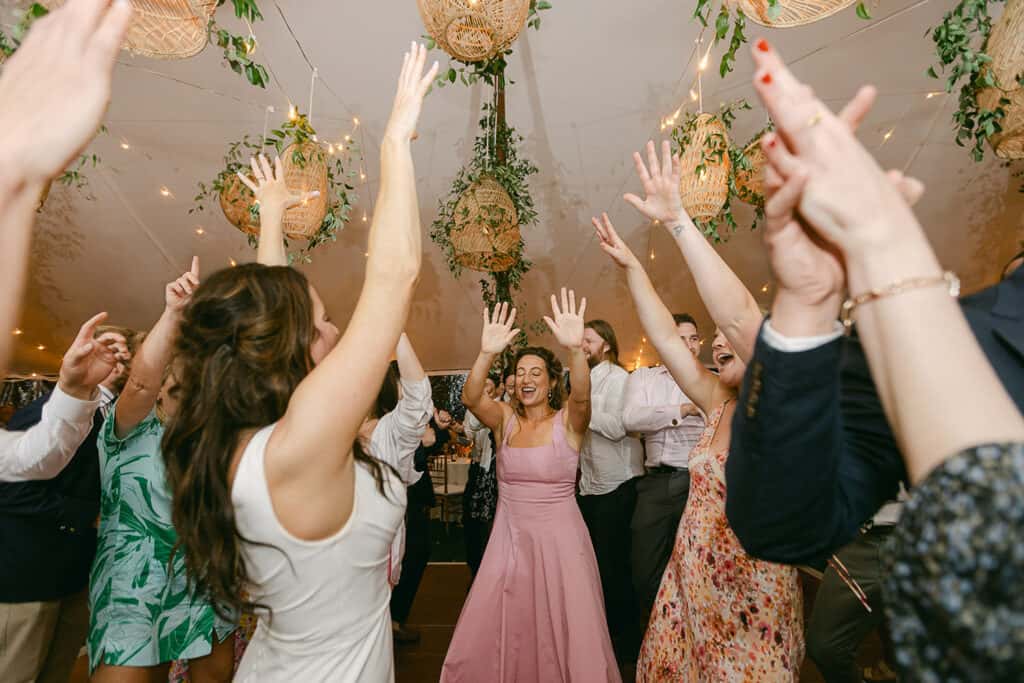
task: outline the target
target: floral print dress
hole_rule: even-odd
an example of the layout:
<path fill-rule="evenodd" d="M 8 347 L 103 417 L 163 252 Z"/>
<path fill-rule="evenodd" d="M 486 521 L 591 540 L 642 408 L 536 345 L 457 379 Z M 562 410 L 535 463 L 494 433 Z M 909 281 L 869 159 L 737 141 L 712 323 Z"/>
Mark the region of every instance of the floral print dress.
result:
<path fill-rule="evenodd" d="M 172 550 L 178 538 L 171 521 L 171 504 L 160 447 L 164 428 L 153 412 L 122 439 L 115 434 L 113 410 L 105 421 L 99 441 L 101 478 L 101 512 L 97 550 L 91 572 L 89 590 L 90 614 L 88 645 L 90 672 L 101 663 L 119 666 L 151 666 L 176 660 L 203 657 L 211 652 L 214 633 L 220 642 L 235 630 L 238 620 L 224 620 L 216 614 L 211 604 L 188 585 L 182 552 L 176 552 L 169 572 Z"/>
<path fill-rule="evenodd" d="M 726 489 L 724 467 L 728 451 L 727 438 L 719 451 L 711 452 L 711 443 L 729 404 L 728 400 L 713 413 L 703 434 L 689 456 L 691 487 L 670 560 L 665 570 L 637 664 L 637 682 L 659 681 L 674 682 L 719 681 L 760 683 L 770 681 L 797 681 L 804 654 L 802 597 L 795 568 L 757 560 L 746 554 L 729 526 L 725 511 Z M 721 428 L 729 430 L 731 418 Z"/>

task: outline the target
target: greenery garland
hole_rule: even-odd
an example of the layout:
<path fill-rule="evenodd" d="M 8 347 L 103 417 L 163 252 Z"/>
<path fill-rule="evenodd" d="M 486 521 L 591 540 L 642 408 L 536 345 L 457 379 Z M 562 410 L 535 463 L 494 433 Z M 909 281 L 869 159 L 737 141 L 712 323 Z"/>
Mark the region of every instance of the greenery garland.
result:
<path fill-rule="evenodd" d="M 490 176 L 503 187 L 511 199 L 516 211 L 520 227 L 537 224 L 538 217 L 528 185 L 529 178 L 540 170 L 530 161 L 520 157 L 516 146 L 524 139 L 512 128 L 500 120 L 495 104 L 487 102 L 483 106 L 483 115 L 479 122 L 481 130 L 474 142 L 474 154 L 470 162 L 457 173 L 447 196 L 439 200 L 438 215 L 431 227 L 430 237 L 444 252 L 449 270 L 456 279 L 461 276 L 464 267 L 457 261 L 450 235 L 456 226 L 456 207 L 463 194 L 483 176 Z M 513 265 L 506 271 L 489 273 L 480 282 L 483 304 L 489 309 L 499 302 L 513 302 L 514 294 L 521 289 L 522 278 L 533 266 L 523 253 L 524 245 L 520 238 Z M 524 330 L 512 346 L 526 345 L 526 335 Z M 499 161 L 497 149 L 503 150 L 504 159 Z"/>
<path fill-rule="evenodd" d="M 708 220 L 694 220 L 695 224 L 715 243 L 724 242 L 728 237 L 722 235 L 719 229 L 723 225 L 729 227 L 729 233 L 735 232 L 738 225 L 732 213 L 732 199 L 742 199 L 736 184 L 735 172 L 738 167 L 749 171 L 750 164 L 741 148 L 730 145 L 727 139 L 719 133 L 708 135 L 705 141 L 700 163 L 694 168 L 694 173 L 699 175 L 706 170 L 706 163 L 721 164 L 727 154 L 731 162 L 728 178 L 728 192 L 725 204 L 717 216 Z M 699 116 L 704 112 L 687 112 L 680 123 L 671 130 L 671 138 L 675 145 L 675 152 L 681 155 L 693 142 L 693 136 Z M 739 99 L 729 103 L 722 104 L 716 116 L 723 124 L 730 131 L 735 120 L 737 112 L 751 109 L 750 103 L 743 99 Z M 755 208 L 755 214 L 751 229 L 755 229 L 764 215 L 763 208 Z"/>
<path fill-rule="evenodd" d="M 945 91 L 951 93 L 960 81 L 959 106 L 953 117 L 957 145 L 970 146 L 972 158 L 978 163 L 984 158 L 984 144 L 988 137 L 1002 131 L 1001 123 L 1006 115 L 1006 107 L 1011 102 L 1002 96 L 993 110 L 979 107 L 978 96 L 980 92 L 989 88 L 1009 89 L 1009 84 L 999 84 L 992 70 L 988 66 L 993 59 L 986 52 L 987 42 L 992 29 L 992 21 L 989 10 L 990 0 L 961 0 L 954 8 L 945 14 L 941 23 L 925 32 L 935 43 L 940 70 L 946 78 Z M 932 78 L 941 78 L 932 65 L 926 72 Z M 1024 86 L 1024 72 L 1016 76 L 1017 86 Z M 979 38 L 981 45 L 980 50 L 973 47 Z"/>
<path fill-rule="evenodd" d="M 233 180 L 238 172 L 248 172 L 250 158 L 258 153 L 274 156 L 270 149 L 280 156 L 293 144 L 299 146 L 311 142 L 317 145 L 316 154 L 322 155 L 327 167 L 328 191 L 327 212 L 318 230 L 298 252 L 289 252 L 289 262 L 311 262 L 310 251 L 324 243 L 336 241 L 338 233 L 349 220 L 352 209 L 358 198 L 353 181 L 357 174 L 355 170 L 346 167 L 346 161 L 361 150 L 353 143 L 349 143 L 345 151 L 332 155 L 330 144 L 326 152 L 323 143 L 318 142 L 316 132 L 305 115 L 297 112 L 262 140 L 246 135 L 241 140 L 230 142 L 221 169 L 211 182 L 198 182 L 198 192 L 194 198 L 195 206 L 189 210 L 189 214 L 205 211 L 208 203 L 219 202 L 220 196 Z M 291 162 L 303 168 L 308 160 L 301 150 L 297 148 L 292 151 Z M 254 224 L 259 222 L 259 206 L 254 203 L 248 207 Z M 258 244 L 258 236 L 248 234 L 248 242 L 254 249 Z M 287 249 L 289 241 L 286 237 L 284 243 Z"/>
<path fill-rule="evenodd" d="M 217 23 L 214 15 L 210 20 L 208 27 L 209 40 L 223 50 L 223 57 L 230 68 L 235 72 L 244 76 L 252 85 L 264 88 L 269 80 L 267 69 L 262 65 L 254 62 L 251 58 L 257 47 L 256 39 L 251 34 L 247 36 L 235 35 L 223 28 Z M 264 18 L 254 0 L 232 0 L 235 16 L 251 24 Z M 224 4 L 227 0 L 218 0 L 217 8 Z"/>

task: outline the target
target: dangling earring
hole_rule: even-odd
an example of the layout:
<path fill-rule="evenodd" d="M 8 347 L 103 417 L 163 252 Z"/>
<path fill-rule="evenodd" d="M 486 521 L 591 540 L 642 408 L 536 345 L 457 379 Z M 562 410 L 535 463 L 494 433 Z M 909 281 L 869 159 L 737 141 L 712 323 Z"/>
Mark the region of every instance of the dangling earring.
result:
<path fill-rule="evenodd" d="M 553 391 L 549 390 L 548 394 L 547 395 L 549 401 L 552 399 L 553 395 Z"/>

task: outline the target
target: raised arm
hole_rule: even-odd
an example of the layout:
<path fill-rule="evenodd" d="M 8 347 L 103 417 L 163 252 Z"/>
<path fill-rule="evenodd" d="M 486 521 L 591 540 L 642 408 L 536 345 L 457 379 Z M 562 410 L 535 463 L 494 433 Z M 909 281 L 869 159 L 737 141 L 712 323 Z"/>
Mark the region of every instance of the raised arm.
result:
<path fill-rule="evenodd" d="M 497 435 L 504 434 L 504 421 L 511 410 L 508 405 L 490 400 L 484 393 L 484 385 L 494 360 L 518 334 L 520 330 L 512 328 L 516 315 L 516 308 L 509 309 L 508 302 L 495 305 L 493 311 L 483 310 L 483 330 L 481 336 L 481 349 L 463 388 L 462 402 L 479 420 Z"/>
<path fill-rule="evenodd" d="M 754 297 L 698 229 L 683 208 L 679 193 L 681 174 L 680 157 L 672 155 L 669 141 L 662 142 L 662 158 L 659 164 L 654 141 L 649 141 L 646 148 L 648 160 L 646 167 L 640 153 L 634 153 L 634 163 L 646 196 L 643 200 L 633 194 L 626 194 L 623 198 L 649 219 L 659 221 L 669 232 L 683 256 L 693 276 L 699 293 L 713 320 L 729 341 L 740 358 L 745 362 L 749 361 L 763 316 Z"/>
<path fill-rule="evenodd" d="M 40 192 L 46 182 L 59 175 L 95 134 L 110 97 L 113 66 L 133 11 L 128 3 L 99 0 L 75 0 L 37 21 L 16 53 L 7 60 L 0 77 L 0 194 L 0 328 L 0 371 L 5 371 L 13 337 L 8 333 L 18 322 L 31 242 L 31 231 Z"/>
<path fill-rule="evenodd" d="M 275 430 L 272 440 L 287 445 L 290 472 L 305 470 L 313 482 L 325 468 L 334 473 L 339 465 L 346 469 L 358 428 L 368 413 L 406 320 L 410 302 L 421 264 L 421 233 L 414 171 L 410 145 L 424 96 L 437 72 L 437 64 L 426 74 L 422 73 L 427 50 L 415 43 L 405 56 L 392 113 L 381 144 L 381 188 L 368 239 L 368 256 L 364 284 L 351 319 L 340 341 L 295 391 L 279 426 L 281 435 Z M 337 444 L 336 459 L 323 459 L 323 444 Z"/>
<path fill-rule="evenodd" d="M 49 479 L 58 475 L 71 460 L 91 430 L 95 412 L 99 405 L 97 385 L 109 375 L 117 362 L 112 348 L 116 342 L 112 339 L 101 341 L 94 339 L 96 326 L 106 318 L 106 313 L 100 313 L 84 324 L 63 358 L 58 384 L 49 400 L 43 408 L 41 420 L 24 432 L 0 430 L 0 481 L 15 481 Z"/>
<path fill-rule="evenodd" d="M 115 412 L 115 433 L 120 438 L 124 437 L 152 411 L 161 387 L 164 372 L 171 359 L 174 345 L 180 326 L 181 314 L 199 283 L 199 259 L 194 256 L 189 270 L 165 288 L 165 308 L 160 318 L 146 338 L 133 360 L 129 377 L 124 389 L 117 400 Z"/>
<path fill-rule="evenodd" d="M 711 414 L 713 407 L 713 395 L 718 379 L 701 364 L 691 352 L 680 337 L 671 314 L 658 295 L 643 268 L 633 253 L 617 234 L 607 214 L 602 214 L 602 220 L 592 219 L 600 241 L 601 247 L 627 274 L 627 282 L 641 323 L 647 337 L 658 352 L 665 366 L 687 396 L 706 414 Z"/>
<path fill-rule="evenodd" d="M 272 168 L 266 157 L 262 154 L 251 159 L 252 179 L 240 172 L 236 175 L 253 193 L 260 207 L 260 232 L 257 251 L 257 262 L 269 266 L 289 266 L 284 243 L 283 218 L 286 210 L 318 196 L 320 191 L 316 190 L 306 193 L 292 193 L 286 186 L 280 157 L 276 157 Z"/>
<path fill-rule="evenodd" d="M 560 307 L 555 295 L 551 295 L 552 317 L 545 316 L 544 320 L 556 339 L 569 353 L 569 368 L 572 387 L 568 402 L 567 425 L 572 432 L 581 437 L 586 434 L 591 418 L 591 396 L 590 373 L 586 357 L 582 349 L 584 330 L 584 316 L 586 308 L 586 298 L 581 299 L 578 312 L 574 292 L 563 287 L 561 291 L 561 303 Z"/>
<path fill-rule="evenodd" d="M 371 436 L 371 455 L 392 465 L 398 471 L 407 486 L 415 482 L 413 457 L 434 411 L 430 383 L 407 335 L 402 333 L 396 351 L 402 390 L 402 395 L 394 409 L 380 418 Z"/>

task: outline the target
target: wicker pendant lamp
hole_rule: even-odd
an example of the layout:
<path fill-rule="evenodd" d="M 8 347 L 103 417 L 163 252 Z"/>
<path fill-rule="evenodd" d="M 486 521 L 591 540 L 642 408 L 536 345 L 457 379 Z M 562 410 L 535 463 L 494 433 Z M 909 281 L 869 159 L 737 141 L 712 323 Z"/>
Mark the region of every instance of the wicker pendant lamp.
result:
<path fill-rule="evenodd" d="M 1007 0 L 1003 14 L 993 27 L 986 43 L 985 51 L 993 59 L 990 66 L 998 82 L 1005 90 L 998 88 L 989 88 L 977 94 L 979 108 L 993 110 L 1002 98 L 1008 99 L 1010 104 L 1004 105 L 1005 116 L 1001 123 L 1002 131 L 990 136 L 989 141 L 996 155 L 1004 159 L 1024 159 L 1024 87 L 1017 83 L 1016 77 L 1024 72 L 1024 0 Z"/>
<path fill-rule="evenodd" d="M 773 19 L 769 15 L 769 0 L 726 0 L 726 5 L 733 9 L 741 9 L 748 18 L 756 23 L 767 27 L 782 28 L 802 26 L 825 18 L 852 5 L 857 0 L 778 0 L 779 12 Z"/>
<path fill-rule="evenodd" d="M 259 224 L 253 221 L 250 208 L 254 201 L 254 194 L 234 174 L 225 179 L 219 199 L 220 205 L 225 216 L 230 223 L 247 235 L 259 235 Z"/>
<path fill-rule="evenodd" d="M 728 139 L 726 127 L 718 117 L 702 112 L 689 127 L 690 140 L 681 157 L 682 174 L 680 193 L 684 208 L 693 221 L 709 220 L 718 216 L 725 204 L 729 193 L 728 181 L 731 163 L 728 153 Z M 708 154 L 708 140 L 713 137 L 711 146 L 722 150 L 720 155 Z M 697 170 L 703 161 L 703 169 Z"/>
<path fill-rule="evenodd" d="M 313 141 L 290 145 L 281 156 L 286 185 L 291 192 L 304 193 L 319 190 L 320 195 L 285 211 L 283 219 L 283 229 L 286 237 L 294 239 L 310 239 L 319 231 L 327 212 L 328 185 L 327 164 L 323 150 Z M 254 201 L 254 195 L 236 176 L 232 175 L 225 179 L 220 196 L 220 205 L 225 216 L 230 223 L 248 235 L 260 235 L 259 221 L 253 221 L 250 209 Z"/>
<path fill-rule="evenodd" d="M 511 197 L 500 183 L 489 175 L 483 175 L 465 191 L 457 202 L 454 214 L 455 222 L 450 238 L 456 261 L 465 267 L 482 272 L 502 272 L 509 269 L 516 261 L 521 239 L 517 213 Z"/>
<path fill-rule="evenodd" d="M 427 31 L 437 44 L 455 59 L 469 63 L 484 61 L 493 57 L 503 50 L 515 40 L 525 25 L 529 12 L 530 0 L 416 0 Z"/>
<path fill-rule="evenodd" d="M 291 144 L 281 155 L 286 184 L 290 191 L 300 193 L 319 191 L 319 196 L 311 199 L 287 210 L 284 215 L 284 233 L 288 238 L 303 239 L 312 238 L 320 228 L 327 212 L 328 187 L 327 161 L 324 152 L 316 142 L 307 142 Z"/>
<path fill-rule="evenodd" d="M 182 59 L 194 56 L 203 50 L 208 41 L 207 27 L 217 8 L 218 0 L 130 0 L 134 13 L 123 47 L 136 54 L 158 59 Z M 66 0 L 44 0 L 43 4 L 49 8 L 55 8 L 64 4 Z"/>
<path fill-rule="evenodd" d="M 735 180 L 738 197 L 747 204 L 756 205 L 764 205 L 764 167 L 766 163 L 766 158 L 760 143 L 759 135 L 743 149 L 743 155 L 751 166 L 750 170 L 735 168 Z"/>

